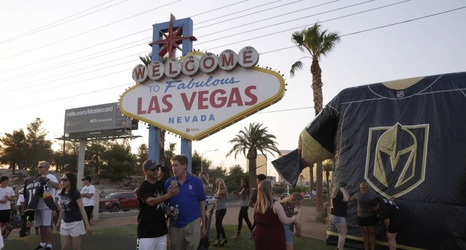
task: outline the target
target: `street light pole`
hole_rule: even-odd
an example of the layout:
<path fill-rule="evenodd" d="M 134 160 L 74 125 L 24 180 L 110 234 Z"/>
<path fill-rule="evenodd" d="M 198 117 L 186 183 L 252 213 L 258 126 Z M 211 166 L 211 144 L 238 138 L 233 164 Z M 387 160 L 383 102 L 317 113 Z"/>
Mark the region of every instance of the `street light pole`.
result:
<path fill-rule="evenodd" d="M 208 152 L 218 151 L 218 149 L 212 149 L 214 150 L 209 150 L 205 152 L 204 151 L 201 155 L 201 172 L 203 172 L 203 159 L 205 154 L 210 153 Z"/>

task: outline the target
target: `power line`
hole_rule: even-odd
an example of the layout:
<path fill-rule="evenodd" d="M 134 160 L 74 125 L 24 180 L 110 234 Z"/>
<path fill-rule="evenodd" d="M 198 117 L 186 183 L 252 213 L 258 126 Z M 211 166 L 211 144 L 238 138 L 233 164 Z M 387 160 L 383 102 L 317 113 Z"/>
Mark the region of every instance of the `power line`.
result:
<path fill-rule="evenodd" d="M 365 13 L 372 11 L 390 7 L 396 5 L 410 1 L 412 0 L 404 0 L 395 3 L 381 6 L 362 11 L 357 12 L 333 18 L 321 21 L 318 23 L 322 23 L 336 20 L 353 16 Z M 299 27 L 295 27 L 279 31 L 274 32 L 264 35 L 254 37 L 235 42 L 235 43 L 225 44 L 218 46 L 210 48 L 212 50 L 217 48 L 224 47 L 237 43 L 242 42 L 248 41 L 267 36 L 275 35 L 281 33 L 292 31 L 293 31 L 302 27 L 303 26 L 297 26 Z M 267 27 L 272 27 L 275 25 L 269 25 L 267 26 L 250 30 L 241 33 L 241 34 L 253 32 Z M 343 8 L 349 7 L 353 7 L 355 5 L 344 6 Z M 239 35 L 237 34 L 239 33 L 232 35 L 233 36 Z M 303 19 L 301 18 L 297 19 L 294 20 L 296 20 Z M 284 22 L 283 22 L 279 24 L 286 23 Z M 223 39 L 221 38 L 216 41 Z"/>
<path fill-rule="evenodd" d="M 363 30 L 353 32 L 341 35 L 339 36 L 341 37 L 350 36 L 376 30 L 390 27 L 407 23 L 424 19 L 456 11 L 464 9 L 466 9 L 466 6 L 461 6 L 463 7 L 460 7 L 444 11 L 427 15 L 410 19 L 392 23 L 391 24 L 383 25 Z M 294 48 L 297 46 L 288 46 L 290 47 L 285 47 L 260 53 L 261 55 L 264 54 L 273 53 L 279 51 Z"/>
<path fill-rule="evenodd" d="M 242 34 L 259 30 L 264 28 L 286 23 L 293 21 L 303 19 L 301 18 L 294 19 L 283 22 L 276 24 L 265 26 L 247 31 L 245 31 L 228 36 L 227 38 Z M 44 68 L 36 69 L 35 72 L 43 72 L 51 70 L 55 70 L 57 67 L 65 67 L 71 64 L 68 61 L 67 65 L 60 63 L 50 66 Z M 339 8 L 307 16 L 308 17 L 314 16 L 331 12 L 348 8 L 367 3 L 373 1 L 373 0 L 368 1 Z M 317 7 L 318 6 L 322 6 L 336 1 L 332 1 L 326 3 L 312 6 L 308 8 L 301 9 L 296 11 L 289 12 L 278 16 L 291 14 L 295 13 L 299 11 Z M 108 54 L 104 54 L 97 57 L 94 53 L 91 57 L 82 61 L 90 60 Z M 207 43 L 213 41 L 217 41 L 220 39 L 213 39 L 202 43 Z M 13 79 L 18 79 L 17 76 L 13 76 L 6 80 Z M 230 30 L 239 27 L 245 27 L 243 26 L 238 26 L 228 29 Z M 266 18 L 258 21 L 267 21 L 270 19 Z M 269 8 L 265 10 L 261 10 L 260 12 L 270 10 Z M 85 58 L 87 57 L 87 55 L 82 57 L 76 59 Z M 246 15 L 239 17 L 248 17 Z M 255 12 L 252 14 L 256 14 L 259 12 Z M 133 42 L 125 45 L 133 44 Z M 133 46 L 134 48 L 140 44 Z M 103 51 L 97 53 L 99 54 L 103 52 Z M 111 48 L 110 51 L 115 48 Z M 27 77 L 25 74 L 23 77 Z M 202 44 L 201 42 L 197 45 Z M 120 52 L 119 50 L 115 52 Z M 292 30 L 297 29 L 293 28 Z M 282 7 L 285 5 L 281 5 Z M 138 42 L 143 40 L 139 40 Z M 118 46 L 117 48 L 122 46 Z M 411 0 L 404 0 L 409 1 Z M 267 36 L 269 35 L 264 35 Z M 145 40 L 147 39 L 142 39 Z"/>
<path fill-rule="evenodd" d="M 88 11 L 106 4 L 115 0 L 111 0 L 104 3 L 95 6 L 67 17 L 58 20 L 43 26 L 37 28 L 26 32 L 22 34 L 12 37 L 2 41 L 0 41 L 0 45 L 3 44 L 22 38 L 26 37 L 39 32 L 44 31 L 49 29 L 78 19 L 98 12 L 115 6 L 127 1 L 129 0 L 124 0 L 115 4 L 106 7 L 84 15 L 76 17 L 77 18 L 70 19 L 70 18 Z"/>
<path fill-rule="evenodd" d="M 456 8 L 445 11 L 435 13 L 423 16 L 410 19 L 397 22 L 372 28 L 359 31 L 346 34 L 342 35 L 343 36 L 347 36 L 359 34 L 370 31 L 389 27 L 406 23 L 419 20 L 436 16 L 464 9 L 466 6 Z M 261 53 L 261 54 L 265 54 L 287 49 L 296 47 L 294 46 L 289 46 L 291 47 L 287 47 Z M 108 90 L 108 88 L 107 88 L 104 90 Z M 104 89 L 103 89 L 99 91 L 103 91 Z M 83 93 L 86 94 L 90 94 L 88 93 Z M 118 71 L 121 72 L 123 71 Z M 92 93 L 94 92 L 89 92 Z"/>
<path fill-rule="evenodd" d="M 76 34 L 66 38 L 50 43 L 44 45 L 28 50 L 12 55 L 8 56 L 9 57 L 0 58 L 0 60 L 4 60 L 7 59 L 30 52 L 35 50 L 44 48 L 58 43 L 63 42 L 94 31 L 113 25 L 129 19 L 134 18 L 142 14 L 150 12 L 160 8 L 162 8 L 175 3 L 175 2 L 182 1 L 180 0 L 174 0 L 176 1 L 161 6 L 156 8 L 151 9 L 131 16 L 115 21 L 101 26 L 94 28 L 78 34 Z"/>
<path fill-rule="evenodd" d="M 56 56 L 46 59 L 41 59 L 41 63 L 72 54 L 86 50 L 118 40 L 135 35 L 142 33 L 148 32 L 152 30 L 150 27 L 149 29 L 145 29 L 131 34 L 116 38 L 107 41 L 94 45 L 85 48 L 81 48 L 77 50 L 60 55 Z M 219 10 L 228 7 L 230 7 L 239 3 L 235 3 L 233 4 L 227 5 L 205 12 L 201 12 L 203 13 L 207 13 L 211 12 L 215 10 Z M 21 70 L 17 68 L 10 68 L 0 72 L 1 73 L 8 71 Z M 142 40 L 138 40 L 138 41 L 130 43 L 130 44 L 137 43 L 137 45 L 140 45 L 139 41 L 144 41 Z M 248 7 L 248 9 L 257 8 L 257 7 L 261 7 L 264 5 L 258 5 L 260 6 L 252 7 Z M 23 67 L 33 65 L 37 63 L 29 63 L 31 64 L 23 65 Z M 60 63 L 53 65 L 46 68 L 51 68 L 55 66 L 55 65 L 59 65 Z M 148 37 L 148 38 L 143 40 L 145 41 L 146 40 L 148 41 L 152 38 Z M 216 20 L 218 19 L 214 18 L 208 20 L 206 21 Z M 202 13 L 197 13 L 199 14 L 192 15 L 194 16 L 198 16 Z M 15 75 L 11 78 L 17 79 Z M 43 69 L 38 69 L 35 71 L 40 71 Z M 246 1 L 241 1 L 243 2 L 238 2 L 241 3 Z M 84 34 L 82 33 L 81 33 L 77 35 Z M 120 47 L 122 46 L 118 46 L 116 48 Z M 303 0 L 298 0 L 301 1 Z M 245 10 L 240 10 L 243 11 Z M 123 20 L 125 19 L 120 19 Z"/>

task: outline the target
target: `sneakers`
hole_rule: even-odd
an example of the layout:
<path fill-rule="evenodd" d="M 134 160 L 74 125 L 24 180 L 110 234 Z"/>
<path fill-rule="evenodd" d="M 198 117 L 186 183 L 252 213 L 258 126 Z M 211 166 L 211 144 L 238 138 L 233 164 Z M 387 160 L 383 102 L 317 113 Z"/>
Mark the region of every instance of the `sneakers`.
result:
<path fill-rule="evenodd" d="M 39 245 L 38 247 L 33 250 L 52 250 L 52 247 L 48 247 Z"/>

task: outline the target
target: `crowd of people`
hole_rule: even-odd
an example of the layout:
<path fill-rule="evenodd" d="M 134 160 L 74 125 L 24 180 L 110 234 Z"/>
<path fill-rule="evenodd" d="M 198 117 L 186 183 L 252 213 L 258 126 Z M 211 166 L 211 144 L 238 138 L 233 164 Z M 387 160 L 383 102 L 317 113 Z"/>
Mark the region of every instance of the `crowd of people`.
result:
<path fill-rule="evenodd" d="M 202 171 L 197 177 L 188 172 L 188 158 L 184 155 L 176 155 L 171 158 L 171 170 L 149 159 L 141 165 L 145 180 L 134 190 L 139 202 L 139 211 L 137 219 L 137 250 L 157 249 L 184 250 L 199 250 L 208 238 L 211 221 L 207 213 L 206 195 L 209 191 L 209 175 Z M 96 192 L 89 175 L 82 178 L 83 186 L 81 190 L 77 189 L 77 174 L 65 172 L 59 180 L 49 172 L 50 164 L 41 160 L 38 164 L 38 176 L 24 179 L 24 188 L 20 191 L 16 208 L 21 216 L 22 226 L 20 236 L 29 235 L 31 227 L 35 227 L 40 240 L 36 250 L 52 250 L 52 232 L 54 228 L 60 235 L 61 249 L 80 249 L 82 235 L 92 233 L 91 221 L 94 208 L 94 196 Z M 231 192 L 239 198 L 240 207 L 236 234 L 233 239 L 241 238 L 243 220 L 249 230 L 248 238 L 253 239 L 255 249 L 294 250 L 294 238 L 302 235 L 301 223 L 303 194 L 295 192 L 280 201 L 274 198 L 271 182 L 262 173 L 256 177 L 256 188 L 251 188 L 246 178 L 242 178 L 238 190 Z M 348 202 L 357 202 L 357 221 L 360 227 L 365 250 L 375 250 L 375 228 L 380 219 L 385 226 L 389 249 L 396 249 L 396 235 L 403 227 L 403 220 L 399 208 L 393 200 L 382 199 L 373 193 L 366 182 L 360 183 L 358 192 L 351 196 L 348 192 L 346 182 L 335 183 L 330 199 L 330 209 L 329 222 L 334 225 L 338 232 L 337 250 L 344 249 L 347 230 L 346 218 Z M 227 212 L 226 202 L 229 192 L 223 178 L 216 178 L 213 193 L 216 201 L 210 211 L 215 212 L 215 222 L 216 238 L 212 245 L 216 247 L 227 246 L 228 240 L 223 224 L 223 220 Z M 10 231 L 7 226 L 12 220 L 12 205 L 16 199 L 14 190 L 9 185 L 9 178 L 3 175 L 0 179 L 0 225 L 3 237 L 0 237 L 0 250 Z M 251 222 L 248 213 L 249 208 L 254 208 L 254 215 Z"/>
<path fill-rule="evenodd" d="M 141 166 L 146 180 L 135 190 L 139 201 L 138 230 L 137 250 L 151 249 L 192 250 L 200 249 L 203 239 L 207 236 L 210 223 L 209 217 L 205 215 L 207 210 L 206 195 L 209 189 L 209 175 L 205 172 L 201 172 L 198 177 L 188 172 L 188 158 L 184 155 L 176 155 L 171 158 L 172 177 L 164 176 L 161 172 L 167 172 L 164 166 L 158 165 L 152 160 L 148 160 Z M 231 192 L 238 196 L 241 208 L 238 217 L 237 233 L 232 239 L 240 239 L 243 219 L 249 230 L 249 237 L 254 239 L 255 249 L 293 249 L 293 235 L 301 236 L 300 218 L 302 213 L 301 208 L 302 194 L 294 193 L 288 198 L 281 202 L 273 198 L 271 182 L 263 175 L 257 175 L 257 188 L 252 191 L 246 178 L 242 178 L 239 190 Z M 211 246 L 220 247 L 228 245 L 228 239 L 223 224 L 223 220 L 227 212 L 226 202 L 229 192 L 223 178 L 217 178 L 214 182 L 214 192 L 215 202 L 211 210 L 215 212 L 215 223 L 216 237 Z M 248 210 L 251 206 L 254 210 L 254 224 L 249 220 Z"/>
<path fill-rule="evenodd" d="M 359 191 L 350 197 L 346 188 L 347 184 L 341 181 L 335 185 L 331 198 L 330 209 L 330 215 L 329 219 L 330 223 L 334 225 L 339 233 L 337 245 L 337 249 L 342 250 L 344 248 L 347 231 L 346 219 L 348 202 L 357 202 L 357 222 L 360 227 L 365 250 L 376 250 L 376 227 L 380 220 L 385 227 L 388 244 L 390 250 L 396 250 L 396 236 L 403 228 L 405 220 L 403 219 L 399 208 L 393 200 L 379 198 L 377 195 L 370 191 L 370 185 L 366 182 L 361 182 L 359 186 Z"/>

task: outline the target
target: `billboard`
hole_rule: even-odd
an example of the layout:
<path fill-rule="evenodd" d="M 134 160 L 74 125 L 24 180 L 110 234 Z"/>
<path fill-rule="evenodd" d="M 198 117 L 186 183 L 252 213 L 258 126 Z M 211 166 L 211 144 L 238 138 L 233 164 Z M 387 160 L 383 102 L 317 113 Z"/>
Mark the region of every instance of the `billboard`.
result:
<path fill-rule="evenodd" d="M 65 137 L 74 138 L 81 138 L 107 136 L 118 134 L 124 134 L 132 128 L 132 120 L 121 113 L 117 103 L 108 103 L 99 105 L 71 109 L 65 110 L 65 120 L 64 129 Z"/>
<path fill-rule="evenodd" d="M 200 140 L 228 126 L 277 102 L 283 97 L 285 89 L 284 79 L 277 72 L 255 66 L 259 58 L 259 54 L 251 47 L 245 47 L 238 54 L 228 49 L 218 57 L 211 53 L 192 52 L 179 61 L 172 59 L 164 64 L 153 62 L 149 67 L 137 66 L 133 72 L 133 78 L 138 83 L 123 93 L 120 102 L 121 113 L 174 133 L 191 140 Z"/>

